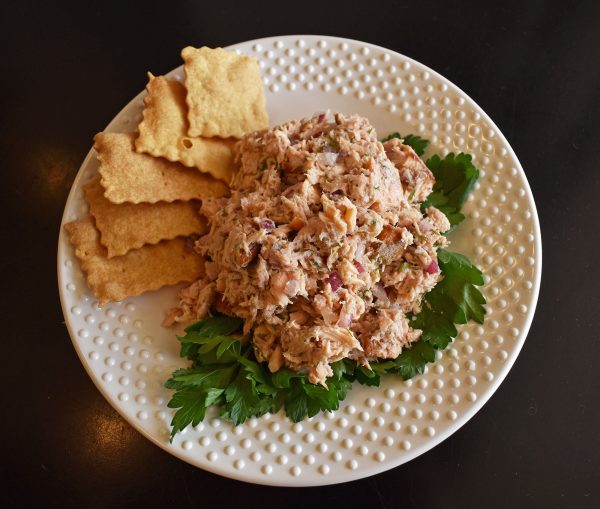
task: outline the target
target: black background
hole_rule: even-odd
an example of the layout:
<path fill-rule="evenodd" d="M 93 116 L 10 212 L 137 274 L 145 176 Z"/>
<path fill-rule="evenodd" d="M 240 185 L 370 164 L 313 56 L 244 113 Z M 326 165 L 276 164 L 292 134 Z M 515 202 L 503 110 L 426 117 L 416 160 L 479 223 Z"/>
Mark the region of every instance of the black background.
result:
<path fill-rule="evenodd" d="M 0 265 L 2 271 L 0 305 L 6 327 L 1 338 L 1 474 L 0 507 L 240 507 L 296 507 L 327 506 L 483 508 L 530 507 L 600 507 L 600 416 L 598 258 L 600 110 L 600 4 L 593 2 L 426 2 L 382 2 L 192 2 L 2 2 L 0 17 L 0 178 L 2 206 Z M 103 399 L 80 364 L 63 323 L 56 284 L 55 257 L 60 219 L 69 188 L 93 138 L 144 85 L 148 68 L 159 74 L 180 65 L 179 50 L 186 45 L 221 46 L 265 36 L 302 33 L 336 35 L 367 41 L 401 52 L 435 69 L 463 89 L 492 117 L 516 151 L 531 185 L 540 216 L 543 244 L 543 281 L 537 312 L 523 351 L 501 388 L 472 420 L 445 442 L 412 462 L 378 476 L 338 486 L 292 490 L 249 485 L 205 473 L 170 456 L 135 432 Z M 110 430 L 102 444 L 95 443 L 87 429 L 98 424 Z"/>

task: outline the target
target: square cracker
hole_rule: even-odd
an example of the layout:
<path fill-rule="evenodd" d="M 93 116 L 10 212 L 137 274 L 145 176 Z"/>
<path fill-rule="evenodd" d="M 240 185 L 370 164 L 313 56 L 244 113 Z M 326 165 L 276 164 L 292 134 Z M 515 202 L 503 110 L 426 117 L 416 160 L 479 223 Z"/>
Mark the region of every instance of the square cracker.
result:
<path fill-rule="evenodd" d="M 181 238 L 163 241 L 155 245 L 145 246 L 139 249 L 129 251 L 126 255 L 108 259 L 106 249 L 100 243 L 100 235 L 90 215 L 84 219 L 66 224 L 65 228 L 75 249 L 75 253 L 80 262 L 90 288 L 99 301 L 100 307 L 111 301 L 119 301 L 129 296 L 135 296 L 147 291 L 156 290 L 164 286 L 194 281 L 203 275 L 203 260 L 189 248 L 185 239 Z"/>
<path fill-rule="evenodd" d="M 134 152 L 134 133 L 98 133 L 94 138 L 94 145 L 100 165 L 101 183 L 105 190 L 105 197 L 114 203 L 134 203 L 166 201 L 171 202 L 177 200 L 186 201 L 211 197 L 221 197 L 228 194 L 228 188 L 223 182 L 177 163 Z"/>
<path fill-rule="evenodd" d="M 146 244 L 156 244 L 162 240 L 195 234 L 201 234 L 207 231 L 207 222 L 198 212 L 200 203 L 196 201 L 184 202 L 159 202 L 155 204 L 143 203 L 136 204 L 130 203 L 114 204 L 104 197 L 104 190 L 98 178 L 83 186 L 90 209 L 90 213 L 94 218 L 95 224 L 101 235 L 100 241 L 103 246 L 107 248 L 107 258 L 126 254 L 129 250 L 139 248 Z"/>
<path fill-rule="evenodd" d="M 187 166 L 196 168 L 228 183 L 233 175 L 234 165 L 234 156 L 233 147 L 236 139 L 189 137 L 187 133 L 189 125 L 187 117 L 186 92 L 184 85 L 174 80 L 169 80 L 162 76 L 156 77 L 149 73 L 149 81 L 146 87 L 147 95 L 144 101 L 143 119 L 138 127 L 139 135 L 135 142 L 136 151 L 147 153 L 156 157 L 163 157 L 171 161 L 178 161 Z"/>
<path fill-rule="evenodd" d="M 185 47 L 181 54 L 184 61 L 186 96 L 189 124 L 188 135 L 193 136 L 215 136 L 240 138 L 243 134 L 268 127 L 268 117 L 266 112 L 263 85 L 257 60 L 253 57 L 239 55 L 221 48 L 212 49 L 205 47 L 199 48 Z"/>

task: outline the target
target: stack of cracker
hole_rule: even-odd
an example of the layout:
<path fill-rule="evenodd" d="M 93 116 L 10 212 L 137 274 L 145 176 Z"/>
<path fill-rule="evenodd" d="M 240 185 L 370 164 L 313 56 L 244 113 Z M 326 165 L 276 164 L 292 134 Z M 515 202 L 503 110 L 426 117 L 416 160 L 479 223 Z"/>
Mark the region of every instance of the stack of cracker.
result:
<path fill-rule="evenodd" d="M 207 219 L 199 214 L 201 199 L 227 197 L 229 182 L 235 169 L 233 146 L 244 133 L 268 127 L 262 80 L 256 59 L 220 49 L 186 47 L 183 51 L 185 83 L 150 74 L 142 119 L 137 133 L 98 133 L 93 143 L 100 164 L 98 177 L 83 186 L 89 207 L 89 216 L 65 225 L 89 286 L 101 305 L 169 285 L 194 281 L 203 276 L 203 260 L 192 250 L 190 239 L 207 232 Z"/>

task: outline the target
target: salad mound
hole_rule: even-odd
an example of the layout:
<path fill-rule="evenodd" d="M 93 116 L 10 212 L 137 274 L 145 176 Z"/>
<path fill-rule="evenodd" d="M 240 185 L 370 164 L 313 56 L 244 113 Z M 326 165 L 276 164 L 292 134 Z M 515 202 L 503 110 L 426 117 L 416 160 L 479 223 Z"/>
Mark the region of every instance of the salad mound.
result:
<path fill-rule="evenodd" d="M 395 133 L 378 142 L 373 129 L 365 118 L 323 114 L 247 135 L 237 146 L 240 171 L 233 179 L 231 198 L 204 200 L 203 212 L 210 216 L 210 232 L 196 242 L 196 248 L 206 259 L 206 276 L 181 292 L 179 306 L 169 311 L 164 323 L 195 321 L 180 335 L 181 353 L 192 365 L 175 371 L 164 386 L 176 391 L 168 406 L 177 409 L 172 420 L 171 439 L 189 424 L 195 425 L 204 419 L 208 407 L 217 406 L 221 416 L 237 425 L 252 417 L 283 409 L 294 423 L 325 410 L 336 410 L 354 382 L 378 387 L 381 375 L 394 374 L 406 380 L 422 372 L 457 335 L 456 325 L 472 320 L 483 324 L 485 299 L 477 287 L 484 284 L 482 273 L 463 255 L 448 251 L 446 235 L 464 219 L 461 209 L 480 174 L 468 154 L 433 155 L 424 163 L 420 158 L 429 143 L 418 136 Z"/>
<path fill-rule="evenodd" d="M 257 360 L 267 362 L 272 373 L 285 366 L 296 372 L 306 372 L 310 382 L 324 384 L 333 373 L 331 364 L 347 357 L 366 367 L 375 359 L 395 359 L 405 346 L 419 339 L 422 330 L 411 326 L 406 314 L 419 312 L 423 296 L 433 288 L 440 278 L 437 249 L 448 245 L 443 233 L 451 227 L 447 217 L 434 206 L 420 207 L 432 191 L 435 180 L 432 173 L 411 147 L 394 137 L 382 144 L 366 118 L 337 114 L 317 114 L 312 117 L 248 134 L 235 147 L 240 168 L 231 182 L 231 197 L 204 199 L 201 212 L 209 219 L 210 231 L 196 242 L 196 251 L 206 258 L 206 276 L 182 292 L 180 306 L 170 314 L 174 321 L 206 318 L 213 309 L 244 319 L 244 333 L 253 332 L 252 340 Z"/>

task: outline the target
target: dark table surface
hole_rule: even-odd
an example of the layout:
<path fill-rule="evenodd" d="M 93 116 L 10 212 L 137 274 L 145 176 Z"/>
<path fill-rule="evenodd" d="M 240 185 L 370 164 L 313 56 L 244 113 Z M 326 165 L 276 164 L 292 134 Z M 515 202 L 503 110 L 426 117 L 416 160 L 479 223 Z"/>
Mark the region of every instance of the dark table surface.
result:
<path fill-rule="evenodd" d="M 202 505 L 306 507 L 328 505 L 382 507 L 600 507 L 600 424 L 599 251 L 600 141 L 600 4 L 593 2 L 414 2 L 383 2 L 249 3 L 238 8 L 235 2 L 14 2 L 1 4 L 0 141 L 2 220 L 0 260 L 3 288 L 0 305 L 8 325 L 2 338 L 1 507 L 198 507 Z M 185 464 L 147 441 L 119 416 L 95 388 L 76 355 L 63 322 L 55 276 L 55 252 L 61 214 L 70 186 L 95 134 L 144 86 L 146 69 L 166 71 L 179 65 L 179 50 L 186 45 L 221 46 L 265 36 L 297 33 L 336 35 L 367 41 L 399 51 L 437 70 L 468 93 L 496 122 L 520 158 L 536 199 L 542 229 L 544 269 L 540 298 L 532 328 L 519 358 L 499 390 L 470 422 L 436 448 L 407 464 L 377 476 L 344 485 L 296 490 L 256 486 L 221 478 Z M 90 422 L 110 422 L 111 439 L 99 445 L 86 431 Z"/>

